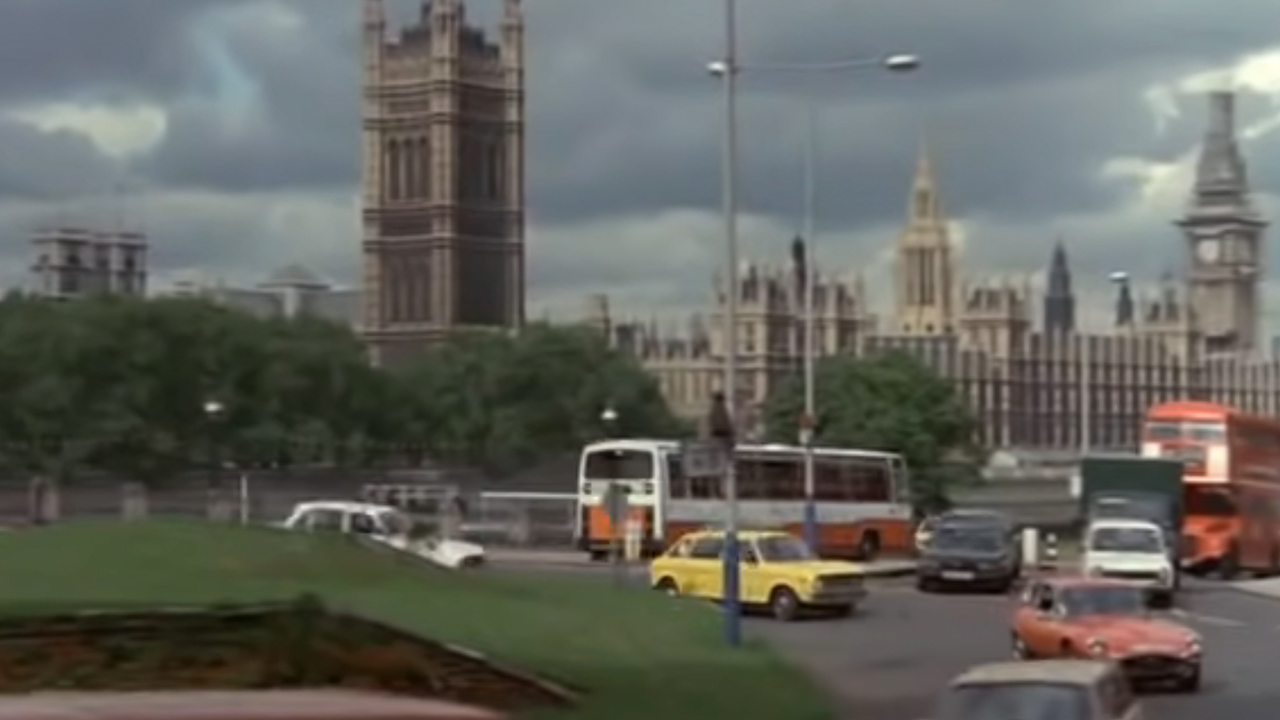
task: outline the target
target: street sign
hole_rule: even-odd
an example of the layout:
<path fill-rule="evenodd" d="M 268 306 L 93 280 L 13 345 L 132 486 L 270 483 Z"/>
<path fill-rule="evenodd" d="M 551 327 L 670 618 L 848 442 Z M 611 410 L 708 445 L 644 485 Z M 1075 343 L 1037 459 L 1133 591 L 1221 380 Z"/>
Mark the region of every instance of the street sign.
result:
<path fill-rule="evenodd" d="M 627 516 L 629 488 L 616 482 L 610 482 L 607 487 L 602 500 L 610 519 L 611 524 L 615 526 Z"/>
<path fill-rule="evenodd" d="M 725 473 L 727 466 L 726 450 L 722 442 L 714 440 L 690 440 L 682 442 L 681 449 L 682 470 L 687 477 L 711 477 L 720 476 Z"/>

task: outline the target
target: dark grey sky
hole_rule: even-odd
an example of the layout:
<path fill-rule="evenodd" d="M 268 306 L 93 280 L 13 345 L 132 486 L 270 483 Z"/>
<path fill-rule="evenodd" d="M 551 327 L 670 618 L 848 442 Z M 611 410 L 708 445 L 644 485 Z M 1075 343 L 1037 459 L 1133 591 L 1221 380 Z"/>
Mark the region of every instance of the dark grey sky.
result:
<path fill-rule="evenodd" d="M 1170 222 L 1184 191 L 1175 167 L 1146 199 L 1133 177 L 1106 177 L 1102 169 L 1117 158 L 1173 164 L 1194 148 L 1205 103 L 1185 80 L 1199 72 L 1236 67 L 1245 56 L 1279 50 L 1269 2 L 1233 0 L 1211 6 L 1189 0 L 1147 0 L 1086 4 L 924 0 L 862 4 L 838 0 L 740 0 L 747 62 L 824 60 L 905 51 L 921 54 L 925 67 L 909 77 L 867 71 L 813 80 L 761 75 L 744 80 L 742 110 L 744 236 L 750 252 L 780 259 L 798 222 L 802 107 L 812 101 L 820 117 L 820 254 L 837 271 L 862 266 L 873 278 L 905 210 L 905 190 L 922 135 L 936 154 L 947 208 L 964 225 L 967 268 L 976 273 L 1030 271 L 1042 265 L 1054 237 L 1065 235 L 1085 287 L 1101 287 L 1106 269 L 1123 267 L 1148 275 L 1179 262 L 1182 248 Z M 351 0 L 7 0 L 0 7 L 0 222 L 10 280 L 26 265 L 24 236 L 34 223 L 124 217 L 153 233 L 159 270 L 197 268 L 248 282 L 274 265 L 302 261 L 341 281 L 354 282 L 359 249 L 354 197 L 359 171 L 358 3 Z M 721 51 L 720 2 L 533 0 L 528 4 L 530 257 L 534 306 L 563 311 L 590 291 L 607 289 L 637 312 L 667 312 L 701 302 L 719 257 L 719 95 L 703 66 Z M 1275 60 L 1234 78 L 1256 90 L 1242 99 L 1242 123 L 1250 126 L 1279 112 Z M 1280 187 L 1279 143 L 1265 133 L 1246 145 L 1258 186 L 1267 193 Z M 142 135 L 125 118 L 131 115 L 164 118 L 166 128 L 154 145 L 126 157 L 103 144 Z M 1151 100 L 1161 87 L 1179 113 L 1158 130 Z M 499 0 L 471 0 L 469 14 L 492 23 Z M 400 19 L 416 14 L 417 2 L 390 0 Z M 115 187 L 128 187 L 126 199 L 111 199 Z"/>

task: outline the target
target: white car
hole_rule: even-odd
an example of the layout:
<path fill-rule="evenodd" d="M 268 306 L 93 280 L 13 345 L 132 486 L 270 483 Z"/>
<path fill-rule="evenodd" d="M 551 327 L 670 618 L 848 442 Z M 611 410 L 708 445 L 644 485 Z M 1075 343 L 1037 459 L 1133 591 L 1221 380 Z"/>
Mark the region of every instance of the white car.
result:
<path fill-rule="evenodd" d="M 279 525 L 285 529 L 307 531 L 331 531 L 363 535 L 371 539 L 403 551 L 414 553 L 438 565 L 452 569 L 477 567 L 484 564 L 485 551 L 480 545 L 460 540 L 436 537 L 414 538 L 414 520 L 397 508 L 377 504 L 337 500 L 324 500 L 298 503 L 287 519 Z"/>
<path fill-rule="evenodd" d="M 1170 600 L 1175 589 L 1176 571 L 1171 562 L 1163 530 L 1157 525 L 1148 521 L 1125 519 L 1100 519 L 1091 523 L 1085 533 L 1082 563 L 1085 575 L 1132 582 L 1147 587 L 1163 600 Z"/>

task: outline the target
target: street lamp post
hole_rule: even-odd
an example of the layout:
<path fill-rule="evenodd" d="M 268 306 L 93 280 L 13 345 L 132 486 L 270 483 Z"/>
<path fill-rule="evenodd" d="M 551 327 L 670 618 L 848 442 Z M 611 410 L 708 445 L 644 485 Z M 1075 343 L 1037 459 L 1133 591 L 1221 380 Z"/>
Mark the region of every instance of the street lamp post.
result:
<path fill-rule="evenodd" d="M 919 58 L 913 55 L 898 54 L 880 58 L 861 58 L 823 63 L 778 64 L 743 66 L 738 57 L 736 0 L 724 0 L 725 49 L 723 58 L 708 65 L 709 73 L 723 82 L 724 115 L 722 169 L 722 196 L 726 257 L 726 302 L 723 326 L 724 354 L 724 396 L 729 416 L 736 425 L 737 419 L 738 296 L 737 292 L 738 256 L 736 179 L 737 165 L 737 75 L 744 70 L 755 71 L 818 73 L 879 66 L 893 71 L 910 71 L 920 66 Z M 731 445 L 724 480 L 726 519 L 723 577 L 726 640 L 733 646 L 741 643 L 740 569 L 738 536 L 739 514 L 735 465 Z M 806 535 L 816 534 L 816 516 L 813 500 L 812 453 L 808 451 L 806 463 Z M 805 317 L 806 368 L 812 364 L 812 281 L 806 283 Z M 806 370 L 807 383 L 812 386 L 811 371 Z M 806 405 L 811 406 L 808 402 L 811 391 L 806 393 Z"/>
<path fill-rule="evenodd" d="M 816 417 L 815 344 L 816 223 L 816 164 L 818 127 L 814 104 L 811 99 L 805 103 L 805 133 L 803 195 L 803 226 L 802 233 L 806 246 L 803 283 L 803 350 L 804 411 L 800 423 L 799 439 L 803 448 L 804 496 L 804 536 L 808 545 L 816 551 L 820 548 L 816 503 L 816 478 L 814 448 Z M 760 68 L 817 72 L 865 68 L 879 68 L 896 72 L 909 72 L 919 68 L 921 62 L 917 56 L 908 54 L 896 54 L 881 58 L 869 58 L 809 66 L 792 65 Z"/>
<path fill-rule="evenodd" d="M 225 407 L 219 400 L 211 399 L 204 403 L 203 408 L 207 424 L 207 448 L 209 467 L 208 483 L 211 489 L 220 489 L 220 463 L 217 433 L 217 428 L 225 412 Z"/>
<path fill-rule="evenodd" d="M 1082 458 L 1091 452 L 1093 427 L 1092 422 L 1093 409 L 1092 405 L 1093 383 L 1093 374 L 1092 370 L 1093 358 L 1091 336 L 1085 332 L 1081 337 L 1082 344 L 1080 382 L 1080 406 L 1081 410 L 1080 423 L 1080 450 Z M 1122 288 L 1130 283 L 1130 274 L 1124 271 L 1115 271 L 1108 274 L 1109 281 L 1114 285 Z"/>
<path fill-rule="evenodd" d="M 613 437 L 616 433 L 616 424 L 620 416 L 611 403 L 605 407 L 601 413 L 600 418 L 606 434 L 609 437 Z"/>

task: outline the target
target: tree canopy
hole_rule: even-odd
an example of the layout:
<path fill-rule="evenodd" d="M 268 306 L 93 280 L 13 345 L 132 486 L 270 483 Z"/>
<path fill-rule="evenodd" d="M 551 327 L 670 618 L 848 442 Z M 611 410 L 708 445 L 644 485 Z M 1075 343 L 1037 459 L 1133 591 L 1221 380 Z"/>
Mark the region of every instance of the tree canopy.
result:
<path fill-rule="evenodd" d="M 242 467 L 310 462 L 355 463 L 444 459 L 506 470 L 573 449 L 603 432 L 601 412 L 608 405 L 617 411 L 619 432 L 669 433 L 679 429 L 650 378 L 635 363 L 605 347 L 601 339 L 582 329 L 534 326 L 519 335 L 481 334 L 459 336 L 394 374 L 369 366 L 364 345 L 348 328 L 314 318 L 266 319 L 198 299 L 141 299 L 102 297 L 67 302 L 11 295 L 0 301 L 0 414 L 0 459 L 10 470 L 63 479 L 88 466 L 141 482 L 157 483 L 194 464 L 230 461 Z"/>
<path fill-rule="evenodd" d="M 462 335 L 423 356 L 400 374 L 400 382 L 414 398 L 413 425 L 417 438 L 432 456 L 503 471 L 533 462 L 551 452 L 562 452 L 609 434 L 671 437 L 687 429 L 671 414 L 655 380 L 632 358 L 608 348 L 599 335 L 587 329 L 534 324 L 517 335 L 484 333 Z M 613 409 L 616 419 L 610 422 L 605 419 L 605 410 Z"/>
<path fill-rule="evenodd" d="M 977 422 L 953 384 L 910 355 L 900 352 L 885 352 L 866 357 L 838 356 L 824 358 L 815 370 L 816 406 L 815 442 L 829 446 L 885 450 L 902 453 L 913 472 L 913 494 L 919 505 L 945 504 L 947 487 L 973 476 L 980 453 L 973 443 Z M 782 385 L 767 401 L 765 411 L 766 432 L 773 441 L 795 443 L 804 406 L 803 380 L 798 377 Z"/>

